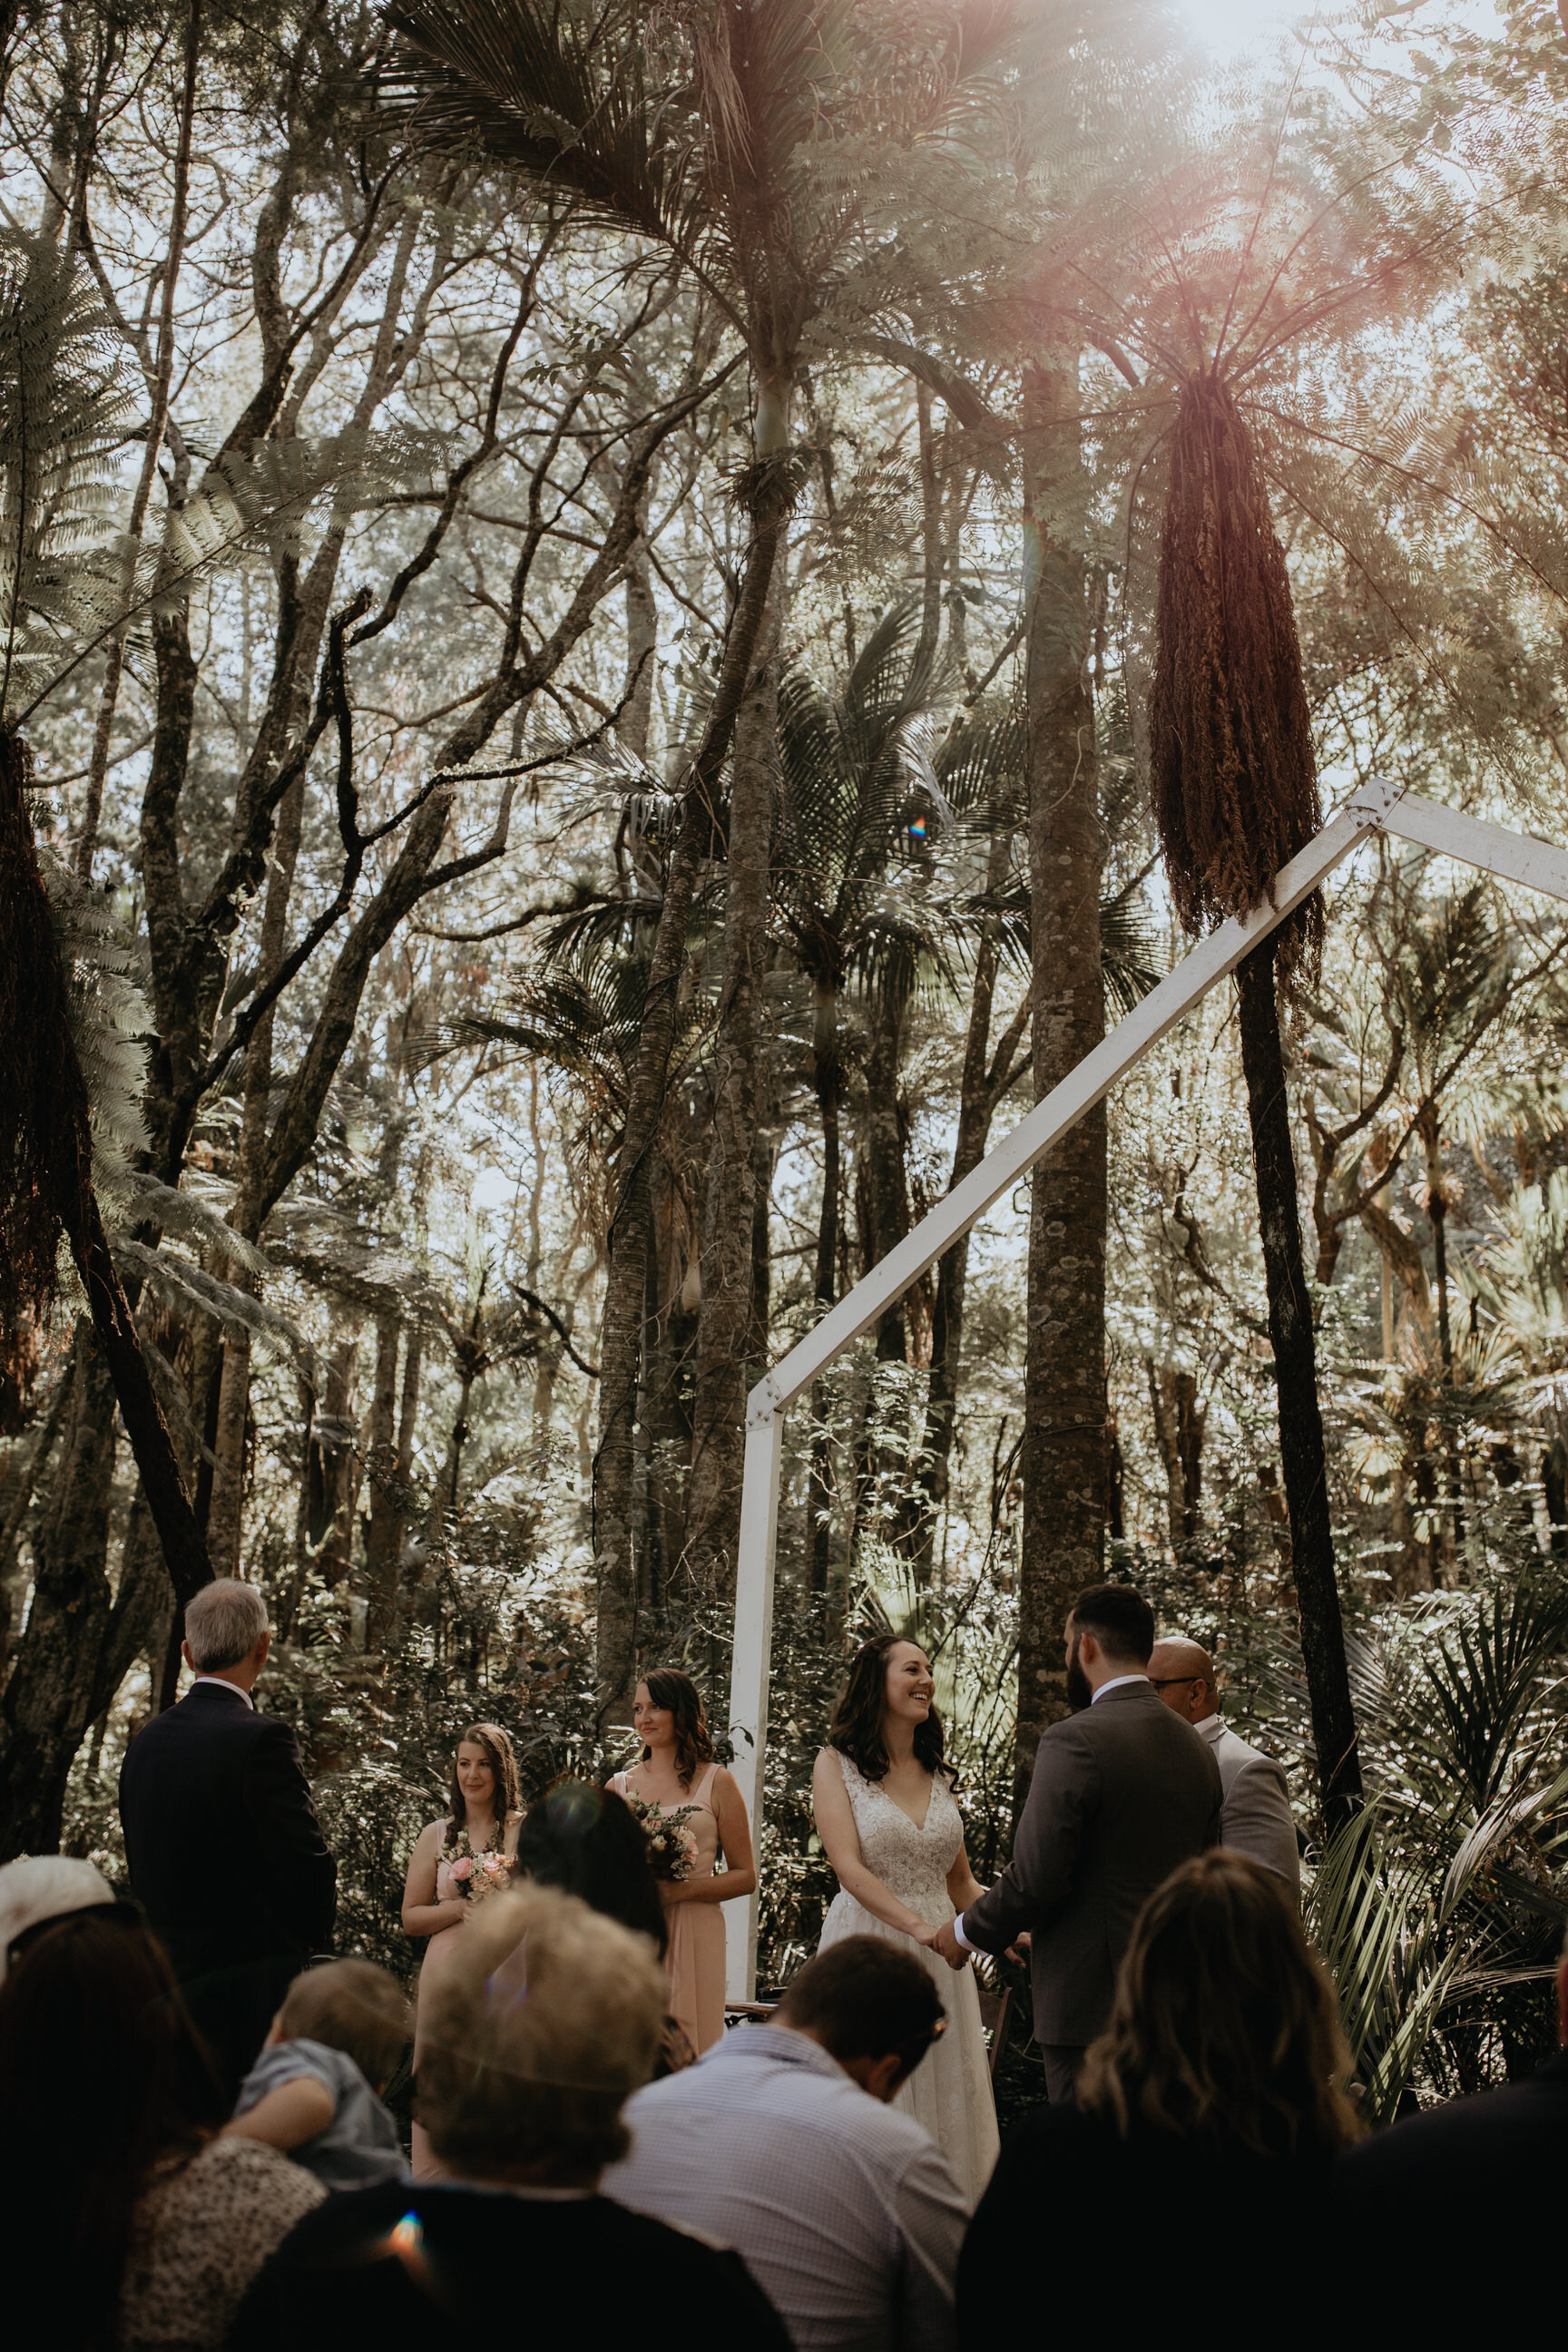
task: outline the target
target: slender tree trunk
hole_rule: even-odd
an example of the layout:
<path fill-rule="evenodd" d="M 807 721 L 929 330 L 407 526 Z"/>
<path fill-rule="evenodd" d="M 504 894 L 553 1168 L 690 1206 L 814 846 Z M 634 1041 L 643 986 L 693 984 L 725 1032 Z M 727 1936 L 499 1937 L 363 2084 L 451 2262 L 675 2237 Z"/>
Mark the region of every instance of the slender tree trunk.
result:
<path fill-rule="evenodd" d="M 625 619 L 627 657 L 626 706 L 616 727 L 622 743 L 639 760 L 647 760 L 652 711 L 658 638 L 658 610 L 653 592 L 651 565 L 645 539 L 640 539 L 627 562 L 625 591 Z M 651 485 L 637 505 L 639 529 L 646 528 Z"/>
<path fill-rule="evenodd" d="M 175 351 L 176 293 L 184 245 L 201 33 L 201 0 L 192 0 L 188 12 L 184 80 L 175 154 L 167 249 L 163 257 L 158 340 L 150 386 L 152 403 L 142 462 L 128 522 L 121 593 L 129 590 L 168 423 Z M 125 630 L 118 629 L 109 642 L 90 754 L 83 821 L 78 839 L 75 864 L 82 879 L 89 882 L 100 821 L 113 721 L 123 669 Z"/>
<path fill-rule="evenodd" d="M 932 1314 L 931 1359 L 919 1481 L 926 1500 L 912 1541 L 916 1576 L 923 1582 L 931 1576 L 936 1530 L 947 1496 L 959 1390 L 970 1236 L 964 1235 L 939 1260 Z M 999 956 L 996 921 L 987 919 L 977 949 L 961 1082 L 958 1128 L 948 1190 L 955 1188 L 984 1157 L 996 1103 L 1022 1031 L 1016 1022 L 1005 1033 L 994 1068 L 990 1062 L 990 1032 Z M 988 852 L 986 888 L 988 899 L 998 899 L 1005 886 L 1011 855 L 1011 835 L 999 825 Z"/>
<path fill-rule="evenodd" d="M 216 1426 L 213 1445 L 212 1494 L 207 1520 L 208 1547 L 217 1575 L 237 1574 L 241 1550 L 244 1443 L 249 1406 L 251 1345 L 248 1332 L 236 1328 L 226 1336 Z M 261 1020 L 246 1053 L 243 1084 L 237 1196 L 231 1222 L 247 1241 L 258 1241 L 264 1219 L 260 1210 L 265 1190 L 273 1060 L 274 1016 L 270 1011 Z M 258 984 L 271 979 L 285 951 L 288 909 L 302 838 L 305 782 L 302 775 L 290 788 L 280 805 L 262 923 Z M 259 1286 L 246 1266 L 234 1260 L 216 1270 L 241 1288 L 256 1293 Z"/>
<path fill-rule="evenodd" d="M 326 1391 L 312 1419 L 308 1467 L 308 1533 L 310 1549 L 329 1590 L 335 1589 L 349 1575 L 353 1565 L 354 1438 L 353 1423 L 358 1346 L 357 1318 L 352 1328 L 335 1343 L 330 1360 Z"/>
<path fill-rule="evenodd" d="M 836 1303 L 841 1179 L 841 1108 L 843 1076 L 838 1034 L 838 1000 L 835 990 L 819 984 L 815 992 L 813 1079 L 823 1130 L 824 1162 L 813 1297 L 820 1318 Z M 834 1493 L 831 1441 L 826 1423 L 829 1396 L 825 1381 L 813 1383 L 811 1403 L 814 1430 L 808 1481 L 809 1585 L 813 1592 L 826 1592 L 829 1582 Z"/>
<path fill-rule="evenodd" d="M 1432 1232 L 1440 1362 L 1445 1384 L 1451 1388 L 1453 1369 L 1447 1237 L 1447 1196 L 1440 1136 L 1440 1113 L 1436 1103 L 1424 1105 L 1418 1123 L 1425 1155 L 1428 1216 Z M 1465 1538 L 1465 1518 L 1458 1435 L 1450 1410 L 1444 1419 L 1443 1445 L 1447 1467 L 1452 1542 L 1456 1559 L 1462 1552 Z"/>
<path fill-rule="evenodd" d="M 931 413 L 931 396 L 929 388 L 917 379 L 916 393 L 922 516 L 922 568 L 921 627 L 911 667 L 917 669 L 935 657 L 941 630 L 942 588 L 944 556 L 942 506 L 937 474 L 935 441 Z"/>
<path fill-rule="evenodd" d="M 779 494 L 755 510 L 741 587 L 728 627 L 721 672 L 704 736 L 686 782 L 682 814 L 670 854 L 628 1092 L 628 1108 L 617 1164 L 617 1200 L 611 1225 L 600 1349 L 599 1429 L 593 1473 L 595 1558 L 597 1583 L 597 1676 L 600 1722 L 628 1699 L 636 1650 L 636 1592 L 632 1535 L 634 1424 L 643 1339 L 642 1315 L 651 1208 L 648 1164 L 663 1110 L 686 939 L 700 864 L 711 840 L 714 802 L 763 625 L 789 498 Z M 751 1295 L 748 1234 L 746 1296 Z"/>
<path fill-rule="evenodd" d="M 683 1565 L 698 1593 L 722 1595 L 732 1587 L 743 1453 L 745 1398 L 756 1362 L 754 1320 L 754 1230 L 758 1209 L 757 1157 L 765 1097 L 763 1003 L 777 736 L 778 652 L 784 566 L 779 564 L 752 674 L 736 724 L 725 860 L 725 916 L 721 1009 L 715 1055 L 713 1113 L 701 1258 L 701 1304 L 696 1348 L 692 1458 Z"/>
<path fill-rule="evenodd" d="M 369 1420 L 367 1458 L 370 1480 L 370 1503 L 365 1548 L 368 1601 L 366 1650 L 378 1654 L 384 1650 L 395 1621 L 398 1575 L 398 1507 L 395 1496 L 397 1463 L 395 1441 L 400 1319 L 394 1311 L 377 1319 L 374 1380 Z"/>
<path fill-rule="evenodd" d="M 1270 1331 L 1276 1368 L 1282 1473 L 1289 1513 L 1301 1640 L 1325 1819 L 1331 1832 L 1361 1803 L 1362 1783 L 1331 1526 L 1325 1445 L 1316 1379 L 1315 1341 L 1303 1255 L 1299 1201 L 1274 982 L 1275 942 L 1269 938 L 1254 950 L 1237 968 L 1240 1038 L 1252 1135 Z"/>
<path fill-rule="evenodd" d="M 58 1848 L 65 1790 L 72 1759 L 91 1715 L 98 1656 L 110 1614 L 110 1591 L 104 1570 L 114 1441 L 115 1392 L 105 1352 L 85 1318 L 76 1327 L 66 1438 L 48 1510 L 35 1539 L 33 1598 L 26 1635 L 18 1648 L 0 1706 L 0 1862 Z"/>
<path fill-rule="evenodd" d="M 1107 1436 L 1104 1307 L 1107 1127 L 1103 1105 L 1091 1111 L 1033 1171 L 1029 1237 L 1019 1622 L 1019 1692 L 1016 1757 L 1016 1803 L 1022 1804 L 1043 1730 L 1067 1713 L 1063 1631 L 1074 1594 L 1103 1575 Z M 1027 683 L 1033 1069 L 1036 1100 L 1049 1093 L 1101 1040 L 1104 1030 L 1100 906 L 1102 845 L 1088 651 L 1088 607 L 1082 559 L 1048 519 L 1073 499 L 1079 486 L 1076 376 L 1035 371 L 1026 380 L 1024 410 L 1029 488 Z"/>
<path fill-rule="evenodd" d="M 907 991 L 894 981 L 868 1008 L 870 1033 L 865 1057 L 866 1118 L 861 1162 L 866 1177 L 866 1199 L 869 1213 L 869 1231 L 866 1237 L 868 1267 L 889 1255 L 909 1230 L 907 1176 L 898 1097 Z M 904 1299 L 891 1301 L 879 1317 L 876 1328 L 876 1355 L 879 1361 L 903 1364 L 908 1360 L 907 1324 Z"/>

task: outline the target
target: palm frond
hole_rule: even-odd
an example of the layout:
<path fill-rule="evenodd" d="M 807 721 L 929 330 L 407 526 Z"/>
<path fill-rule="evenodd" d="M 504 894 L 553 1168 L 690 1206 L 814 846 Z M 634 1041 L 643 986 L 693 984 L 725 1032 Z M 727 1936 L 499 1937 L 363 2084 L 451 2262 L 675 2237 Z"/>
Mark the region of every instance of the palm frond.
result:
<path fill-rule="evenodd" d="M 698 223 L 701 183 L 691 155 L 689 100 L 679 89 L 649 89 L 647 68 L 646 20 L 639 9 L 618 5 L 598 13 L 529 0 L 398 0 L 386 11 L 398 44 L 379 82 L 390 115 L 428 144 L 449 150 L 475 149 L 542 190 L 570 199 L 588 219 L 679 249 L 689 245 Z"/>

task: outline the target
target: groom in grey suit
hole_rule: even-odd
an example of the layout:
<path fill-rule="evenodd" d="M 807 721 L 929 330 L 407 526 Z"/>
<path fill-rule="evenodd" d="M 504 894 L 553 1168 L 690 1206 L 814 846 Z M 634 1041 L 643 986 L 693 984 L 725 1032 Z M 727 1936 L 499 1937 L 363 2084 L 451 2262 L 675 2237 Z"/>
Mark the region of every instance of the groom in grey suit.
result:
<path fill-rule="evenodd" d="M 1220 1712 L 1213 1661 L 1201 1644 L 1183 1637 L 1158 1642 L 1148 1668 L 1154 1688 L 1165 1706 L 1189 1722 L 1210 1748 L 1219 1767 L 1224 1793 L 1220 1843 L 1258 1863 L 1285 1883 L 1299 1907 L 1300 1896 L 1300 1853 L 1284 1769 L 1276 1759 L 1246 1742 L 1227 1726 Z"/>
<path fill-rule="evenodd" d="M 1161 1704 L 1146 1671 L 1153 1643 L 1152 1612 L 1131 1586 L 1101 1583 L 1079 1594 L 1066 1625 L 1068 1695 L 1077 1712 L 1045 1730 L 1008 1867 L 979 1900 L 938 1934 L 937 1948 L 957 1968 L 969 1952 L 1000 1953 L 1029 1932 L 1035 2038 L 1042 2049 L 1052 2103 L 1070 2100 L 1084 2052 L 1109 2020 L 1118 1967 L 1143 1902 L 1180 1864 L 1218 1843 L 1223 1784 L 1214 1756 L 1190 1726 Z"/>

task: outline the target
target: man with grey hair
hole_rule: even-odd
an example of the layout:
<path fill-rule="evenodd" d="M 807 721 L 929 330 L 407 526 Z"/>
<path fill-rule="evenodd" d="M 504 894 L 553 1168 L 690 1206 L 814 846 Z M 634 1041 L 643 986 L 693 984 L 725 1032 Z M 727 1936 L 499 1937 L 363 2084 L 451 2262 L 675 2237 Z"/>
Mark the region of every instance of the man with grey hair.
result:
<path fill-rule="evenodd" d="M 336 1869 L 316 1821 L 297 1742 L 288 1725 L 258 1713 L 251 1694 L 268 1657 L 270 1638 L 265 1602 L 258 1588 L 237 1580 L 218 1580 L 201 1590 L 186 1608 L 182 1650 L 195 1679 L 180 1703 L 148 1724 L 129 1747 L 118 1791 L 132 1885 L 152 1927 L 168 1948 L 189 2007 L 215 2051 L 231 2098 L 255 2058 L 289 1984 L 312 1953 L 330 1947 L 336 1903 Z"/>

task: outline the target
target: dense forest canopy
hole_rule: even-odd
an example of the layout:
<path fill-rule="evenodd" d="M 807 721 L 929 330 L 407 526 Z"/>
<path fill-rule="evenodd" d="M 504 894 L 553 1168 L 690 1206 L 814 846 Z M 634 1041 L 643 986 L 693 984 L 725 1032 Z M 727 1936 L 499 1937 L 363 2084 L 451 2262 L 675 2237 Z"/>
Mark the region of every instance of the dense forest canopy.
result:
<path fill-rule="evenodd" d="M 723 1716 L 746 1389 L 1165 973 L 1194 930 L 1258 900 L 1322 808 L 1373 778 L 1562 844 L 1568 763 L 1568 29 L 1547 2 L 1325 12 L 1258 61 L 1215 63 L 1156 0 L 14 0 L 0 8 L 0 597 L 4 597 L 5 941 L 54 939 L 61 985 L 8 981 L 6 1060 L 79 1146 L 58 1200 L 19 1094 L 3 1126 L 16 1245 L 0 1362 L 4 1850 L 115 1853 L 114 1770 L 132 1730 L 178 1688 L 176 1596 L 195 1561 L 264 1587 L 279 1637 L 273 1704 L 294 1714 L 343 1859 L 361 1945 L 406 1967 L 390 1890 L 454 1727 L 476 1711 L 510 1722 L 533 1779 L 621 1759 L 637 1671 L 684 1659 Z M 1166 1626 L 1218 1643 L 1231 1717 L 1285 1755 L 1316 1868 L 1314 1914 L 1373 2100 L 1522 2067 L 1546 2032 L 1542 1969 L 1568 1916 L 1559 1662 L 1568 1645 L 1568 931 L 1561 907 L 1382 837 L 1341 870 L 1277 956 L 1222 989 L 820 1380 L 787 1423 L 763 1905 L 765 1969 L 812 1940 L 825 1887 L 805 1787 L 846 1647 L 869 1621 L 918 1629 L 936 1655 L 983 1874 L 1061 1687 L 1064 1601 L 1104 1572 L 1142 1582 Z"/>

